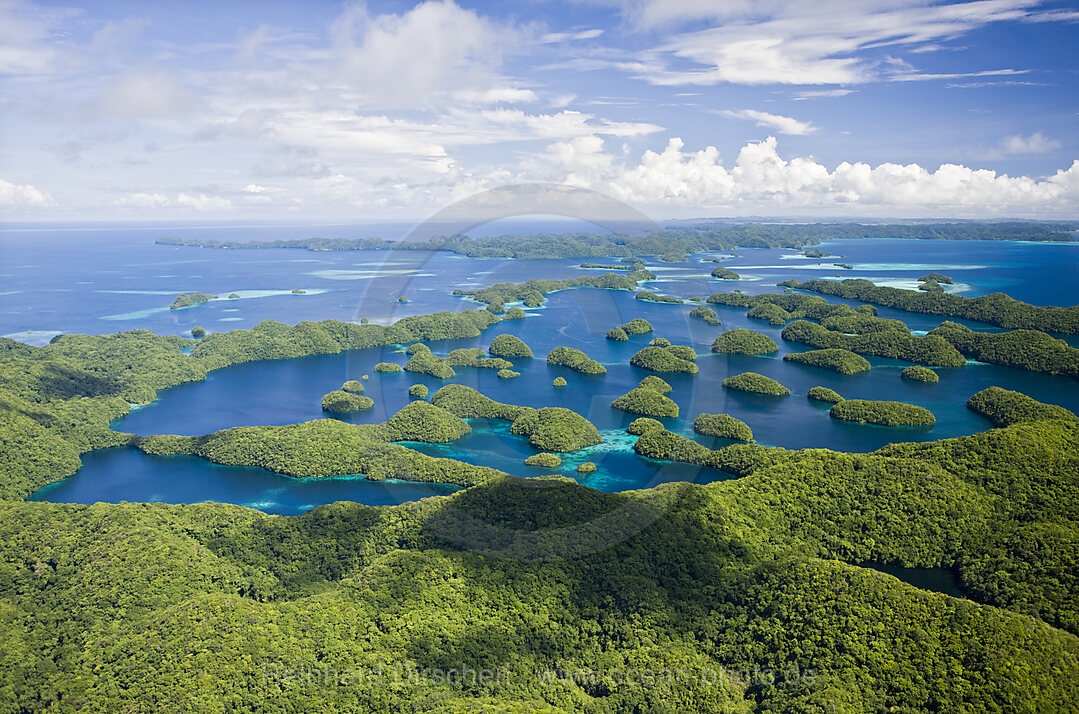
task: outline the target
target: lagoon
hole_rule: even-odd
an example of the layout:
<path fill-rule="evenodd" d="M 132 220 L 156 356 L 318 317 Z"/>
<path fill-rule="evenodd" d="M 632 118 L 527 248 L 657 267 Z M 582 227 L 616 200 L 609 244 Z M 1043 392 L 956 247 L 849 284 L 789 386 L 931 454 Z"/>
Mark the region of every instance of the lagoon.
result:
<path fill-rule="evenodd" d="M 486 347 L 497 334 L 516 334 L 530 345 L 537 358 L 514 361 L 521 377 L 502 381 L 490 370 L 459 368 L 453 382 L 469 385 L 500 401 L 530 406 L 564 406 L 588 417 L 602 432 L 605 444 L 567 458 L 556 472 L 575 477 L 577 463 L 593 460 L 600 468 L 580 482 L 607 492 L 641 488 L 676 479 L 701 483 L 729 478 L 720 472 L 682 464 L 661 464 L 636 455 L 623 429 L 634 417 L 611 409 L 609 404 L 649 373 L 628 365 L 630 356 L 657 335 L 698 352 L 699 375 L 665 375 L 681 408 L 680 418 L 663 420 L 668 427 L 712 447 L 727 443 L 692 435 L 692 421 L 700 412 L 727 413 L 750 424 L 758 443 L 793 448 L 819 447 L 862 453 L 895 441 L 926 441 L 984 431 L 992 425 L 964 407 L 969 395 L 994 384 L 1079 411 L 1079 393 L 1075 380 L 979 364 L 941 370 L 938 384 L 911 383 L 898 378 L 906 362 L 870 357 L 872 371 L 848 376 L 782 361 L 783 353 L 809 349 L 780 339 L 781 328 L 747 318 L 745 310 L 714 305 L 723 324 L 716 328 L 687 316 L 694 304 L 668 305 L 634 300 L 631 293 L 583 288 L 550 293 L 543 307 L 527 310 L 527 319 L 496 324 L 476 339 L 430 343 L 438 355 L 457 347 Z M 370 320 L 384 325 L 406 315 L 482 307 L 452 290 L 539 277 L 566 278 L 595 273 L 579 267 L 581 259 L 531 260 L 472 259 L 446 253 L 308 252 L 297 250 L 230 251 L 153 245 L 157 232 L 100 235 L 59 254 L 51 267 L 40 253 L 71 236 L 59 230 L 30 245 L 0 234 L 0 247 L 22 268 L 4 281 L 12 294 L 0 295 L 0 334 L 39 344 L 59 332 L 109 333 L 120 329 L 150 329 L 163 334 L 186 334 L 197 323 L 212 331 L 251 327 L 266 318 L 292 324 L 305 319 Z M 425 375 L 374 373 L 375 362 L 407 360 L 394 347 L 238 365 L 210 373 L 208 380 L 161 391 L 157 401 L 115 422 L 114 429 L 144 435 L 161 433 L 204 434 L 233 426 L 292 423 L 328 417 L 320 408 L 320 396 L 365 373 L 374 409 L 338 417 L 358 423 L 380 422 L 408 403 L 408 386 L 422 382 L 434 393 L 444 382 Z M 34 499 L 74 502 L 160 500 L 173 503 L 218 500 L 289 514 L 341 498 L 379 505 L 448 492 L 445 486 L 373 483 L 358 479 L 296 480 L 256 469 L 217 466 L 192 457 L 151 457 L 129 448 L 86 454 L 81 472 L 36 493 Z M 931 270 L 952 274 L 968 296 L 1000 290 L 1036 304 L 1073 303 L 1079 246 L 1023 243 L 874 240 L 825 242 L 822 246 L 856 267 L 840 276 L 909 281 Z M 790 250 L 743 249 L 723 265 L 749 271 L 760 280 L 732 282 L 712 279 L 709 254 L 690 255 L 685 263 L 663 264 L 647 290 L 680 298 L 739 288 L 748 293 L 777 292 L 780 279 L 822 277 L 815 260 L 792 260 Z M 825 405 L 804 398 L 809 387 L 828 386 L 846 397 L 906 401 L 933 410 L 938 423 L 923 429 L 893 429 L 832 421 Z M 522 463 L 533 450 L 502 423 L 481 423 L 470 436 L 450 445 L 408 445 L 427 453 L 492 466 L 523 477 L 544 473 Z M 711 355 L 709 345 L 720 331 L 742 326 L 771 336 L 781 348 L 774 356 Z M 722 379 L 746 370 L 768 375 L 793 390 L 781 399 L 721 389 Z M 545 363 L 546 353 L 560 344 L 581 349 L 608 367 L 606 376 L 587 376 Z M 620 344 L 604 339 L 607 330 L 634 317 L 649 319 L 657 330 Z M 243 295 L 170 312 L 167 307 L 175 293 L 195 291 Z M 915 330 L 931 330 L 944 318 L 880 309 L 881 316 L 901 319 Z M 297 237 L 277 229 L 245 229 L 255 238 Z M 550 383 L 561 375 L 569 386 L 556 390 Z M 964 322 L 976 329 L 998 331 L 980 323 Z M 297 285 L 309 291 L 305 296 L 290 294 Z"/>

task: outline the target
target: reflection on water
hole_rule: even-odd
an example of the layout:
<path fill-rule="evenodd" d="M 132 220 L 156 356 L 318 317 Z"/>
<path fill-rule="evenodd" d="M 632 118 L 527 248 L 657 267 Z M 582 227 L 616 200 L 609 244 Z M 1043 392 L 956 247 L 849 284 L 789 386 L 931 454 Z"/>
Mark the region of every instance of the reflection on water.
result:
<path fill-rule="evenodd" d="M 967 597 L 961 587 L 957 573 L 951 570 L 943 568 L 910 568 L 869 561 L 857 564 L 861 567 L 868 568 L 891 575 L 909 584 L 922 589 L 944 594 L 959 598 Z"/>

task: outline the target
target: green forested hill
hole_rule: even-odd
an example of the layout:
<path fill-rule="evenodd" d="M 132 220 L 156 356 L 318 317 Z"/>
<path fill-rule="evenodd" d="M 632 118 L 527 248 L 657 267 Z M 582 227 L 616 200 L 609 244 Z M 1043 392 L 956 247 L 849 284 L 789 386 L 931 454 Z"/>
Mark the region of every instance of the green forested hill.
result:
<path fill-rule="evenodd" d="M 0 699 L 8 708 L 117 711 L 134 706 L 199 711 L 396 710 L 437 711 L 481 697 L 510 702 L 543 702 L 562 711 L 916 711 L 1065 711 L 1079 698 L 1079 637 L 1045 623 L 1057 622 L 1074 632 L 1077 424 L 1067 420 L 1026 423 L 941 443 L 895 445 L 869 457 L 816 450 L 793 452 L 746 478 L 704 486 L 677 484 L 635 493 L 604 494 L 556 478 L 545 488 L 513 478 L 446 496 L 384 509 L 339 502 L 294 518 L 276 517 L 234 506 L 0 504 L 0 625 L 5 633 L 0 672 Z M 972 596 L 1012 608 L 1008 610 L 928 592 L 834 558 L 959 566 Z M 492 682 L 436 681 L 441 671 L 494 672 Z M 367 677 L 362 684 L 325 684 L 332 673 Z M 1040 543 L 1036 560 L 1024 560 L 1034 531 Z M 665 670 L 683 674 L 667 682 Z"/>
<path fill-rule="evenodd" d="M 738 444 L 713 451 L 658 426 L 644 431 L 635 448 L 643 455 L 721 468 L 741 477 L 704 486 L 674 483 L 643 491 L 605 494 L 564 479 L 497 478 L 450 495 L 389 507 L 334 503 L 295 517 L 278 517 L 231 505 L 100 504 L 88 506 L 20 502 L 27 492 L 76 470 L 79 452 L 131 439 L 107 429 L 110 420 L 165 386 L 204 377 L 208 369 L 246 360 L 338 351 L 347 347 L 477 334 L 498 318 L 484 312 L 411 318 L 386 329 L 325 321 L 290 327 L 270 322 L 203 341 L 187 356 L 178 350 L 186 341 L 139 331 L 100 337 L 66 336 L 41 349 L 0 342 L 0 711 L 444 711 L 681 712 L 1075 711 L 1079 693 L 1079 419 L 1007 390 L 986 389 L 968 403 L 1001 428 L 937 442 L 893 444 L 868 455 Z M 206 437 L 149 437 L 137 441 L 150 450 L 207 450 L 205 456 L 240 464 L 267 457 L 260 440 L 284 433 L 299 437 L 274 440 L 281 464 L 310 467 L 312 452 L 326 457 L 323 421 L 305 425 L 244 428 Z M 920 590 L 857 564 L 868 561 L 956 570 L 969 600 Z M 484 409 L 515 410 L 474 394 L 456 396 Z"/>

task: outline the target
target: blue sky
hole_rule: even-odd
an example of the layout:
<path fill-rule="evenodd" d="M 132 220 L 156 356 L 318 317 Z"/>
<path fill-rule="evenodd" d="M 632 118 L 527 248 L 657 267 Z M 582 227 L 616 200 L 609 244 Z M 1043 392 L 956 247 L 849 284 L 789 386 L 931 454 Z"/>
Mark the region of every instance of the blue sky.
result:
<path fill-rule="evenodd" d="M 542 180 L 599 190 L 656 218 L 749 215 L 860 217 L 1079 217 L 1079 6 L 1031 0 L 819 0 L 813 3 L 770 0 L 579 0 L 572 2 L 321 2 L 170 0 L 77 3 L 0 0 L 0 208 L 10 220 L 309 218 L 420 218 L 483 189 Z"/>

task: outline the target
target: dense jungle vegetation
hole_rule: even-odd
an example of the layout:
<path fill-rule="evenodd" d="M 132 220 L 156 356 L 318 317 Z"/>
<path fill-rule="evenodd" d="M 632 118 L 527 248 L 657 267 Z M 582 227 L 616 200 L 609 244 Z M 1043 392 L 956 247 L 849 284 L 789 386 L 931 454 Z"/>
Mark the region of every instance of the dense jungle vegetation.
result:
<path fill-rule="evenodd" d="M 929 292 L 877 286 L 865 279 L 848 279 L 841 282 L 821 280 L 811 280 L 806 282 L 786 281 L 786 285 L 799 289 L 848 298 L 911 312 L 969 319 L 1011 329 L 1029 329 L 1068 334 L 1079 334 L 1079 307 L 1034 306 L 1014 299 L 1002 292 L 971 298 L 935 291 Z"/>
<path fill-rule="evenodd" d="M 0 709 L 16 711 L 417 711 L 682 712 L 1069 711 L 1079 699 L 1079 421 L 1066 410 L 995 387 L 972 396 L 967 406 L 997 426 L 981 434 L 933 442 L 892 444 L 870 454 L 784 449 L 744 443 L 711 450 L 652 419 L 634 420 L 635 451 L 652 459 L 696 464 L 719 479 L 702 486 L 679 482 L 635 492 L 603 494 L 562 477 L 520 480 L 492 469 L 424 455 L 392 441 L 450 441 L 469 432 L 466 418 L 504 418 L 545 443 L 596 444 L 582 416 L 500 403 L 462 385 L 446 384 L 428 402 L 414 401 L 381 425 L 353 425 L 329 419 L 288 426 L 234 428 L 203 436 L 133 436 L 110 431 L 109 423 L 165 387 L 205 378 L 208 371 L 240 362 L 479 335 L 499 318 L 484 310 L 408 318 L 388 327 L 327 321 L 290 326 L 268 321 L 248 330 L 210 334 L 199 342 L 138 331 L 95 337 L 65 334 L 43 348 L 0 339 Z M 309 477 L 361 473 L 371 478 L 414 478 L 472 486 L 456 493 L 388 508 L 338 502 L 289 518 L 229 505 L 99 504 L 88 506 L 20 502 L 30 491 L 76 471 L 80 452 L 129 444 L 154 454 L 184 454 Z M 855 564 L 869 561 L 955 570 L 968 599 L 928 592 Z M 651 375 L 623 398 L 650 408 L 669 402 L 670 384 Z M 867 324 L 859 339 L 901 340 L 904 331 Z M 940 344 L 978 343 L 946 323 Z M 703 433 L 730 427 L 715 415 L 700 415 Z M 467 350 L 452 359 L 468 364 L 487 358 Z"/>

